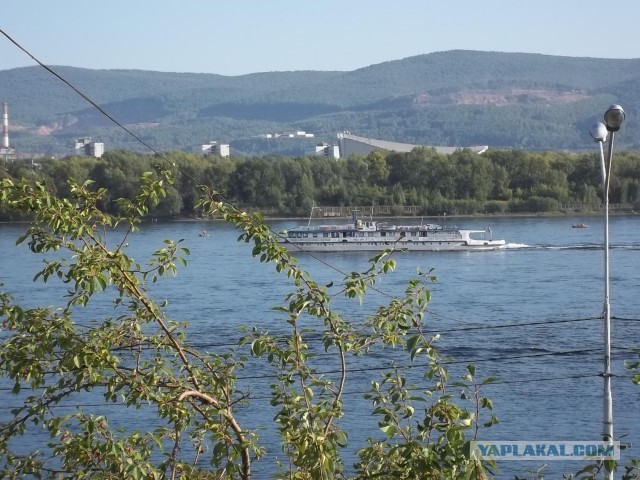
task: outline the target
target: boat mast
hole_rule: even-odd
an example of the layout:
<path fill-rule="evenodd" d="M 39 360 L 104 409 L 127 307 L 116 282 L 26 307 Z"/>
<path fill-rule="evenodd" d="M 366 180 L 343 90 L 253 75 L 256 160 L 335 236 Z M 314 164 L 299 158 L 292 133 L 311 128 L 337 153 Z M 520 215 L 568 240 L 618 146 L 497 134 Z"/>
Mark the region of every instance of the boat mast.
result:
<path fill-rule="evenodd" d="M 321 211 L 323 210 L 315 205 L 315 201 L 313 201 L 313 203 L 309 218 L 307 227 L 310 227 L 310 223 L 313 216 L 313 214 L 315 210 Z"/>

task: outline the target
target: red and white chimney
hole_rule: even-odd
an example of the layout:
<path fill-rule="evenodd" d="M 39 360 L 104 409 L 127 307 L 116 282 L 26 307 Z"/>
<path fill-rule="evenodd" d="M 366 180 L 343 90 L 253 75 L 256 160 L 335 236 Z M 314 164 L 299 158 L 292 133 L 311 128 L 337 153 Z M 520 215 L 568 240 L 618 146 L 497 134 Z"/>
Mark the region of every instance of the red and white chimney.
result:
<path fill-rule="evenodd" d="M 8 103 L 4 101 L 3 106 L 3 124 L 2 122 L 3 128 L 2 126 L 3 132 L 3 147 L 5 148 L 9 148 L 9 134 L 8 111 Z"/>

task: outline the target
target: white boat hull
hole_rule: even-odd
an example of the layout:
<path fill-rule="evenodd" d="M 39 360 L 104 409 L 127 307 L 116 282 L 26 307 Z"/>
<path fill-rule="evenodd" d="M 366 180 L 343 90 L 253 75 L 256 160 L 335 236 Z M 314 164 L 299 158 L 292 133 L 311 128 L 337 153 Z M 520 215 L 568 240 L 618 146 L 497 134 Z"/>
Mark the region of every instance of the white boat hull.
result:
<path fill-rule="evenodd" d="M 377 252 L 387 249 L 391 249 L 411 251 L 476 251 L 495 250 L 504 248 L 506 244 L 504 240 L 474 240 L 470 243 L 466 241 L 437 241 L 415 240 L 403 238 L 392 241 L 372 241 L 365 238 L 361 239 L 320 239 L 287 239 L 278 242 L 292 252 L 335 252 L 364 251 Z"/>

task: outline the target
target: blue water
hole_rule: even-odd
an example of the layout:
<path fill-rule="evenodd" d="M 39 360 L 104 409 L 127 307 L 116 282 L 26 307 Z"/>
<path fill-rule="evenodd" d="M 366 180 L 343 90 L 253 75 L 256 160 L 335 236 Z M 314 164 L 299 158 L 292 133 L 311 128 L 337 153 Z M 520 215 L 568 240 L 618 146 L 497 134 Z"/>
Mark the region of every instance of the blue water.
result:
<path fill-rule="evenodd" d="M 493 237 L 506 239 L 512 248 L 486 252 L 410 252 L 397 255 L 397 271 L 383 278 L 363 304 L 336 297 L 333 305 L 346 317 L 358 323 L 378 305 L 401 293 L 418 268 L 424 271 L 432 268 L 439 281 L 431 287 L 433 297 L 427 317 L 428 330 L 442 334 L 439 346 L 451 359 L 450 370 L 457 375 L 469 361 L 476 364 L 478 376 L 498 376 L 501 380 L 485 388 L 484 394 L 492 398 L 501 423 L 481 433 L 483 439 L 508 440 L 599 440 L 602 429 L 602 320 L 604 283 L 603 272 L 603 220 L 599 217 L 539 217 L 466 219 L 454 222 L 470 228 L 492 227 Z M 129 239 L 128 253 L 144 264 L 153 249 L 162 247 L 162 238 L 181 239 L 191 252 L 188 268 L 181 269 L 176 279 L 159 281 L 150 288 L 154 298 L 169 300 L 168 312 L 174 319 L 189 322 L 190 341 L 211 351 L 227 350 L 237 340 L 239 325 L 255 326 L 273 333 L 286 332 L 282 316 L 272 311 L 291 289 L 286 278 L 250 256 L 250 245 L 235 242 L 238 232 L 221 222 L 149 223 Z M 611 294 L 613 362 L 614 436 L 634 445 L 623 453 L 623 459 L 640 458 L 640 387 L 632 385 L 623 361 L 639 359 L 630 349 L 640 347 L 640 237 L 640 216 L 613 216 L 610 227 Z M 63 284 L 32 282 L 33 275 L 42 265 L 42 258 L 14 245 L 25 225 L 0 225 L 0 247 L 5 254 L 0 279 L 18 300 L 28 305 L 62 305 Z M 342 423 L 349 433 L 348 465 L 353 462 L 352 451 L 364 445 L 366 437 L 379 435 L 368 405 L 361 395 L 393 359 L 406 363 L 400 352 L 387 351 L 369 358 L 350 358 L 348 385 L 345 400 L 347 414 Z M 268 403 L 269 370 L 252 362 L 250 370 L 240 373 L 242 385 L 250 387 L 253 403 L 241 414 L 246 425 L 267 427 L 259 433 L 270 455 L 252 467 L 259 477 L 273 470 L 273 460 L 280 452 L 275 434 L 269 427 L 274 413 Z M 361 271 L 368 267 L 369 253 L 299 254 L 299 263 L 322 284 L 333 282 L 337 292 L 344 272 Z M 118 406 L 107 409 L 115 423 L 148 429 L 149 420 Z M 513 478 L 512 472 L 537 469 L 542 462 L 514 462 L 501 466 L 500 478 Z M 581 468 L 581 462 L 548 462 L 548 479 Z M 406 372 L 419 385 L 424 367 L 419 361 Z M 334 376 L 335 367 L 331 356 L 321 356 L 322 370 Z M 90 311 L 96 318 L 111 307 L 106 298 Z M 5 411 L 18 400 L 3 392 Z M 292 226 L 294 221 L 271 222 L 275 230 Z M 548 324 L 497 328 L 486 327 L 541 322 Z M 590 229 L 572 229 L 574 223 L 587 223 Z M 204 228 L 211 234 L 207 238 L 198 235 Z"/>

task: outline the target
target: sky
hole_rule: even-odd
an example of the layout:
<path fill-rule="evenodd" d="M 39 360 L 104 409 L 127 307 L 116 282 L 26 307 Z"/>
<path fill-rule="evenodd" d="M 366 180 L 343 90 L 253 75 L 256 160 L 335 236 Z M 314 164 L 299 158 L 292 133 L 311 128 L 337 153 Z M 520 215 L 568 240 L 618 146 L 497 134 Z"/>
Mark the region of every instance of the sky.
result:
<path fill-rule="evenodd" d="M 520 52 L 579 57 L 619 58 L 640 58 L 639 0 L 468 0 L 184 0 L 2 0 L 0 4 L 0 28 L 44 64 L 70 66 L 93 69 L 134 69 L 169 72 L 212 73 L 231 76 L 260 72 L 305 70 L 348 71 L 380 63 L 428 53 L 458 49 L 506 52 Z M 0 70 L 36 65 L 34 61 L 0 34 Z"/>

